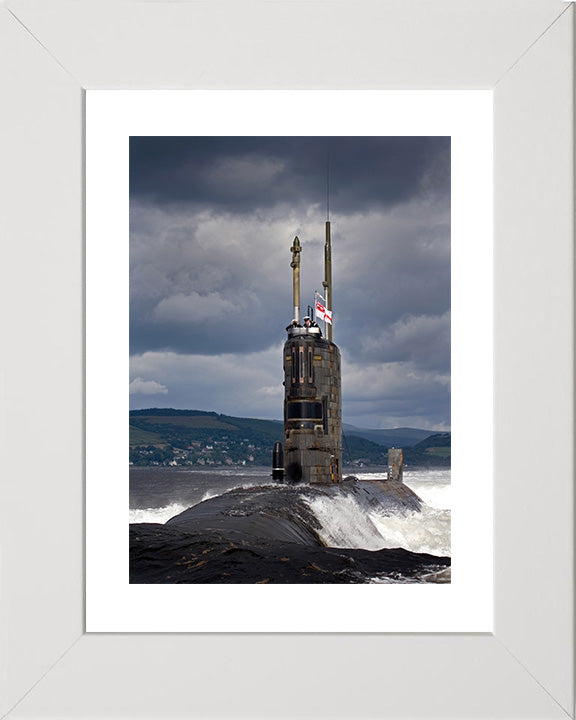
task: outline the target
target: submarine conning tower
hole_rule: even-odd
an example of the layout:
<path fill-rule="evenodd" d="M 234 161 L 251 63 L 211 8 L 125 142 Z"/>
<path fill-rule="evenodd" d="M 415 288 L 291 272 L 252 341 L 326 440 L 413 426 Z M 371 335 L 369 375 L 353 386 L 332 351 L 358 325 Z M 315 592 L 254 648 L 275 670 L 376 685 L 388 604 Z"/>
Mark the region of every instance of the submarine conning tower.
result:
<path fill-rule="evenodd" d="M 300 256 L 302 249 L 297 236 L 291 248 L 292 255 L 294 315 L 292 322 L 286 329 L 288 336 L 284 346 L 284 465 L 285 477 L 288 482 L 323 483 L 336 483 L 342 480 L 341 362 L 339 349 L 332 341 L 331 312 L 332 308 L 330 226 L 329 220 L 326 224 L 325 277 L 323 284 L 327 300 L 324 317 L 329 339 L 325 338 L 315 321 L 307 317 L 300 323 Z"/>

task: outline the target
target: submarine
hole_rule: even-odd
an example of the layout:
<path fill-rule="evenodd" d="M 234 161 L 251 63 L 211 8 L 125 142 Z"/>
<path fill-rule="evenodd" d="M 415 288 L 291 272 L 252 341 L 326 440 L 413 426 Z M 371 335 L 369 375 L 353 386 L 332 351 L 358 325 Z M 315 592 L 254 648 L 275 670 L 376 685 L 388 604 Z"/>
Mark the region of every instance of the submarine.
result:
<path fill-rule="evenodd" d="M 327 219 L 324 259 L 323 296 L 315 292 L 314 318 L 300 314 L 300 273 L 302 246 L 297 235 L 290 248 L 292 276 L 293 317 L 286 329 L 287 337 L 283 347 L 284 399 L 283 442 L 275 442 L 272 452 L 272 482 L 256 486 L 238 487 L 194 505 L 162 524 L 148 523 L 135 524 L 130 526 L 130 583 L 198 582 L 203 583 L 237 582 L 339 583 L 369 582 L 374 575 L 420 577 L 444 571 L 451 559 L 411 552 L 401 548 L 373 551 L 357 548 L 329 547 L 322 538 L 322 528 L 310 504 L 318 499 L 337 502 L 341 499 L 352 500 L 363 510 L 368 524 L 371 510 L 386 515 L 421 511 L 423 502 L 403 481 L 402 449 L 389 450 L 387 474 L 380 479 L 360 480 L 354 476 L 342 477 L 342 411 L 340 351 L 333 341 L 331 230 Z M 318 319 L 324 322 L 326 337 L 317 323 Z"/>

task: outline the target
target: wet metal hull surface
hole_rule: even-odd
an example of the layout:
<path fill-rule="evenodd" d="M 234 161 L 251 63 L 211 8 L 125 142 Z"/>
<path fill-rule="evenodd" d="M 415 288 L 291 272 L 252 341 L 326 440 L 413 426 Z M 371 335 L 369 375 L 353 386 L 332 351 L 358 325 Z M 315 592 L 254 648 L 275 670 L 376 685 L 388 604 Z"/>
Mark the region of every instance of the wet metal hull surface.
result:
<path fill-rule="evenodd" d="M 407 581 L 429 575 L 441 579 L 443 570 L 449 566 L 450 559 L 410 552 L 402 549 L 369 550 L 325 547 L 319 533 L 322 527 L 308 504 L 318 498 L 352 497 L 367 511 L 374 509 L 386 514 L 420 510 L 420 499 L 405 485 L 391 481 L 358 482 L 351 480 L 328 486 L 311 486 L 269 485 L 235 489 L 187 509 L 164 524 L 144 523 L 130 525 L 130 582 L 135 583 L 349 583 L 371 582 L 374 577 L 399 575 Z"/>

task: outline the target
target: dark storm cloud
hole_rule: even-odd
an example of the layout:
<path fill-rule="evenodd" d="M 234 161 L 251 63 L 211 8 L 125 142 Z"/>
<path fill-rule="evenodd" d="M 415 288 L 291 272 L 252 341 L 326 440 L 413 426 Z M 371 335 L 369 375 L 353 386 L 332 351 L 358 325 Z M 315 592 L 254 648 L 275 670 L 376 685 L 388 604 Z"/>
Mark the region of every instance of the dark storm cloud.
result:
<path fill-rule="evenodd" d="M 450 138 L 131 138 L 130 303 L 130 333 L 133 407 L 146 407 L 157 402 L 166 405 L 265 417 L 281 417 L 281 345 L 285 338 L 284 328 L 291 319 L 292 289 L 289 248 L 296 233 L 302 241 L 302 315 L 322 282 L 326 185 L 326 153 L 330 153 L 330 202 L 333 242 L 335 338 L 343 354 L 344 420 L 368 427 L 412 426 L 446 428 L 450 426 Z"/>
<path fill-rule="evenodd" d="M 158 350 L 205 354 L 262 350 L 283 336 L 284 327 L 291 319 L 291 277 L 289 248 L 293 237 L 293 228 L 284 218 L 273 222 L 253 216 L 241 218 L 210 212 L 204 213 L 168 211 L 164 208 L 135 206 L 132 213 L 131 254 L 131 353 Z M 307 273 L 313 270 L 309 262 Z"/>
<path fill-rule="evenodd" d="M 449 188 L 449 137 L 332 137 L 328 138 L 306 137 L 289 138 L 213 137 L 132 137 L 130 141 L 130 197 L 154 204 L 185 204 L 208 205 L 235 212 L 248 212 L 282 203 L 292 204 L 301 202 L 325 205 L 327 158 L 329 164 L 331 205 L 340 212 L 358 211 L 376 206 L 389 206 L 410 197 L 419 184 L 423 190 L 441 192 Z"/>

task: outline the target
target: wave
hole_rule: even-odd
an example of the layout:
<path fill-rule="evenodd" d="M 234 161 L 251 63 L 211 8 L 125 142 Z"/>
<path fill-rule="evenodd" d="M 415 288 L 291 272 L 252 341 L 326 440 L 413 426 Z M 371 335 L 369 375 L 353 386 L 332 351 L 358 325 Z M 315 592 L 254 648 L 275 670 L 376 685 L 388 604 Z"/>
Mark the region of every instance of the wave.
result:
<path fill-rule="evenodd" d="M 354 497 L 343 496 L 335 497 L 304 498 L 321 526 L 317 531 L 323 543 L 328 547 L 345 548 L 359 548 L 371 550 L 377 550 L 382 548 L 382 537 L 366 512 L 361 509 Z"/>
<path fill-rule="evenodd" d="M 452 506 L 452 495 L 450 482 L 441 482 L 435 483 L 424 481 L 405 479 L 404 483 L 411 489 L 423 500 L 425 504 L 435 509 L 450 510 Z"/>
<path fill-rule="evenodd" d="M 401 547 L 412 552 L 423 553 L 440 556 L 451 556 L 451 514 L 449 510 L 441 510 L 424 505 L 421 511 L 389 516 L 378 516 L 373 513 L 371 519 L 381 535 L 382 543 L 377 549 Z"/>
<path fill-rule="evenodd" d="M 368 512 L 360 506 L 354 497 L 308 498 L 307 503 L 319 522 L 320 527 L 318 533 L 323 542 L 330 547 L 375 550 L 400 547 L 413 552 L 442 556 L 451 556 L 451 514 L 449 510 L 434 508 L 424 504 L 421 511 L 387 515 L 374 511 Z"/>
<path fill-rule="evenodd" d="M 219 497 L 233 489 L 244 489 L 256 486 L 266 487 L 267 485 L 256 481 L 252 481 L 225 488 L 221 490 L 206 490 L 202 496 L 195 502 L 188 502 L 184 504 L 178 502 L 174 502 L 162 507 L 129 509 L 129 523 L 165 523 L 170 519 L 187 509 L 207 500 Z"/>
<path fill-rule="evenodd" d="M 156 508 L 142 508 L 129 510 L 129 523 L 160 523 L 164 524 L 168 520 L 184 511 L 189 506 L 178 503 L 173 503 L 167 506 Z"/>
<path fill-rule="evenodd" d="M 439 567 L 431 569 L 424 569 L 423 571 L 415 573 L 410 576 L 400 573 L 394 573 L 390 575 L 377 575 L 370 578 L 369 582 L 373 584 L 396 584 L 400 582 L 404 584 L 424 583 L 445 584 L 451 582 L 451 567 Z"/>
<path fill-rule="evenodd" d="M 411 489 L 429 506 L 437 509 L 450 510 L 452 506 L 451 479 L 451 470 L 446 468 L 430 470 L 406 470 L 404 473 L 403 482 Z M 377 473 L 368 472 L 364 473 L 357 473 L 357 477 L 361 480 L 373 480 L 382 478 L 382 473 Z"/>

